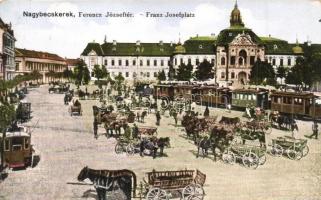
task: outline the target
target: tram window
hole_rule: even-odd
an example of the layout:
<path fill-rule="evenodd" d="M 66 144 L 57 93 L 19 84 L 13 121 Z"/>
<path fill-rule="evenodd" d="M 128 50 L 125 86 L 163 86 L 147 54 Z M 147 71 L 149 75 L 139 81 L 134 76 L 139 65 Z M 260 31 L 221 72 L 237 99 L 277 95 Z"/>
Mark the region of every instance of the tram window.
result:
<path fill-rule="evenodd" d="M 24 143 L 24 147 L 25 149 L 29 149 L 29 142 L 28 138 L 25 138 Z"/>
<path fill-rule="evenodd" d="M 243 100 L 244 99 L 244 95 L 242 94 L 240 94 L 240 98 L 239 99 Z"/>
<path fill-rule="evenodd" d="M 22 150 L 22 146 L 20 145 L 13 145 L 12 147 L 12 151 L 21 151 Z"/>
<path fill-rule="evenodd" d="M 298 105 L 302 105 L 303 103 L 302 99 L 300 98 L 294 98 L 294 104 Z"/>
<path fill-rule="evenodd" d="M 252 99 L 254 100 L 258 99 L 255 97 L 257 96 L 253 94 Z"/>
<path fill-rule="evenodd" d="M 3 150 L 7 151 L 10 151 L 10 141 L 7 139 L 5 139 L 5 149 Z"/>

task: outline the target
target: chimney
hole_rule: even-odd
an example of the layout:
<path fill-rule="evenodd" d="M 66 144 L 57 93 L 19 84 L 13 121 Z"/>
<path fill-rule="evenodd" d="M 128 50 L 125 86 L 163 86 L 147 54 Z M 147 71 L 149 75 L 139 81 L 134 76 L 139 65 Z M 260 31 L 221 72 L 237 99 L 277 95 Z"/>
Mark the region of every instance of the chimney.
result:
<path fill-rule="evenodd" d="M 173 46 L 173 42 L 171 40 L 170 45 L 171 46 Z"/>
<path fill-rule="evenodd" d="M 137 40 L 136 43 L 137 46 L 141 45 L 140 44 L 140 40 Z"/>
<path fill-rule="evenodd" d="M 161 40 L 160 39 L 159 43 L 162 47 L 163 44 L 163 41 Z"/>
<path fill-rule="evenodd" d="M 197 33 L 196 35 L 197 39 L 199 35 Z"/>
<path fill-rule="evenodd" d="M 117 43 L 117 41 L 115 40 L 113 40 L 113 45 L 116 45 Z"/>
<path fill-rule="evenodd" d="M 271 34 L 269 34 L 269 38 L 271 38 Z"/>
<path fill-rule="evenodd" d="M 214 37 L 215 37 L 215 33 L 211 33 L 211 36 Z"/>

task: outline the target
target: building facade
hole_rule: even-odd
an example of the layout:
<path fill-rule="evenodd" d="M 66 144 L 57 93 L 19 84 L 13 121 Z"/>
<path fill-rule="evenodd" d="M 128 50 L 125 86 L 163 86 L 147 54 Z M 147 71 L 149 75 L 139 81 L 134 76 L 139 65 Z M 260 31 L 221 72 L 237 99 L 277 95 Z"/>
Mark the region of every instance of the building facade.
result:
<path fill-rule="evenodd" d="M 10 80 L 14 78 L 15 74 L 15 42 L 16 40 L 14 36 L 14 32 L 12 29 L 11 24 L 7 24 L 3 22 L 1 18 L 0 19 L 0 75 L 0 79 Z"/>
<path fill-rule="evenodd" d="M 112 75 L 122 74 L 125 78 L 130 80 L 137 79 L 144 79 L 152 81 L 156 80 L 158 72 L 162 70 L 167 74 L 170 65 L 176 68 L 183 63 L 193 65 L 194 69 L 202 62 L 206 60 L 213 64 L 214 77 L 216 82 L 230 82 L 244 84 L 249 81 L 250 73 L 252 67 L 257 60 L 266 61 L 270 63 L 276 69 L 281 66 L 291 68 L 296 64 L 296 57 L 303 56 L 305 44 L 296 43 L 292 44 L 284 40 L 272 37 L 262 37 L 255 34 L 251 29 L 247 28 L 242 20 L 242 15 L 236 3 L 230 15 L 230 26 L 222 31 L 217 35 L 192 37 L 183 43 L 178 42 L 177 44 L 160 42 L 158 43 L 142 43 L 138 41 L 135 43 L 129 43 L 105 42 L 101 44 L 95 42 L 89 43 L 83 51 L 81 57 L 85 62 L 91 71 L 95 65 L 105 66 Z"/>
<path fill-rule="evenodd" d="M 16 61 L 16 73 L 19 74 L 25 74 L 30 73 L 33 71 L 37 71 L 41 73 L 43 77 L 43 83 L 47 83 L 51 80 L 49 76 L 46 75 L 50 72 L 62 72 L 67 68 L 67 64 L 64 58 L 52 53 L 38 51 L 23 49 L 16 48 L 15 50 L 16 56 L 15 63 Z"/>

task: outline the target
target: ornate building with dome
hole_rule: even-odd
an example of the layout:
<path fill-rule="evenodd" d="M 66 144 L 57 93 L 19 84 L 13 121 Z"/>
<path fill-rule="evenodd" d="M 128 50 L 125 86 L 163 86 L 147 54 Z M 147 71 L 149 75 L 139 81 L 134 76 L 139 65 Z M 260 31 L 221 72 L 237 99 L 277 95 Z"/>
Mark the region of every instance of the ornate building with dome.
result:
<path fill-rule="evenodd" d="M 204 59 L 212 63 L 216 82 L 229 82 L 243 84 L 249 81 L 250 72 L 253 65 L 258 59 L 269 62 L 276 69 L 281 66 L 290 68 L 295 66 L 297 56 L 303 56 L 305 48 L 312 46 L 321 51 L 321 45 L 316 44 L 312 44 L 308 42 L 301 44 L 297 43 L 291 44 L 284 40 L 269 36 L 265 37 L 256 35 L 251 29 L 246 27 L 242 19 L 241 13 L 236 2 L 230 16 L 230 26 L 222 31 L 217 35 L 192 37 L 183 43 L 165 43 L 161 41 L 157 43 L 142 43 L 138 41 L 135 43 L 119 43 L 115 41 L 111 42 L 104 41 L 103 45 L 95 42 L 89 43 L 83 51 L 81 57 L 89 67 L 90 71 L 97 65 L 105 66 L 112 76 L 121 74 L 128 80 L 139 80 L 156 81 L 158 72 L 164 70 L 167 75 L 170 66 L 176 68 L 183 63 L 193 65 L 194 70 Z"/>

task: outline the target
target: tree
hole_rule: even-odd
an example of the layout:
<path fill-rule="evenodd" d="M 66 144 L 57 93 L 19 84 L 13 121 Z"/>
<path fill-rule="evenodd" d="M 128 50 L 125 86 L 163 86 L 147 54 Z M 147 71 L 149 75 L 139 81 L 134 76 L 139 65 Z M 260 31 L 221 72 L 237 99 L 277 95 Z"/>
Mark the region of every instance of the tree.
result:
<path fill-rule="evenodd" d="M 250 83 L 253 84 L 259 85 L 261 84 L 265 84 L 274 85 L 276 82 L 276 77 L 275 72 L 272 66 L 272 65 L 265 61 L 263 63 L 261 60 L 257 60 L 253 66 L 250 73 Z"/>
<path fill-rule="evenodd" d="M 98 65 L 94 65 L 94 70 L 93 68 L 94 76 L 94 77 L 98 79 L 98 81 L 102 78 L 104 77 L 103 71 L 101 67 Z"/>
<path fill-rule="evenodd" d="M 90 72 L 88 68 L 89 67 L 84 67 L 83 80 L 84 84 L 88 84 L 91 78 L 90 76 Z"/>
<path fill-rule="evenodd" d="M 307 62 L 307 60 L 306 59 L 302 57 L 298 57 L 296 61 L 296 62 L 295 66 L 292 67 L 288 74 L 286 78 L 286 82 L 287 84 L 304 85 L 309 85 L 312 83 L 312 79 L 311 79 L 313 71 L 312 73 L 311 65 Z"/>
<path fill-rule="evenodd" d="M 119 95 L 121 95 L 122 83 L 124 82 L 125 78 L 119 73 L 115 78 L 116 85 L 116 89 L 117 89 Z"/>
<path fill-rule="evenodd" d="M 213 70 L 212 71 L 213 65 L 211 63 L 206 60 L 203 61 L 203 62 L 198 65 L 195 72 L 195 76 L 196 80 L 200 80 L 203 81 L 208 79 L 212 79 L 214 75 Z"/>
<path fill-rule="evenodd" d="M 163 70 L 159 72 L 157 78 L 159 82 L 166 80 L 166 76 L 164 70 Z"/>
<path fill-rule="evenodd" d="M 106 67 L 103 65 L 102 68 L 102 74 L 103 78 L 105 78 L 109 79 L 109 77 L 110 79 L 109 74 Z"/>
<path fill-rule="evenodd" d="M 277 73 L 277 77 L 281 79 L 281 83 L 282 85 L 282 80 L 286 77 L 287 71 L 287 70 L 284 66 L 280 66 L 279 68 L 278 66 Z"/>
<path fill-rule="evenodd" d="M 174 80 L 176 76 L 176 71 L 172 65 L 169 66 L 168 77 L 169 80 Z"/>
<path fill-rule="evenodd" d="M 178 81 L 190 81 L 190 80 L 192 77 L 193 66 L 190 64 L 186 65 L 183 63 L 178 67 L 177 71 L 176 78 Z"/>
<path fill-rule="evenodd" d="M 73 74 L 72 70 L 71 70 L 67 68 L 63 71 L 63 76 L 66 80 L 67 78 L 69 82 L 70 80 L 73 76 Z"/>

